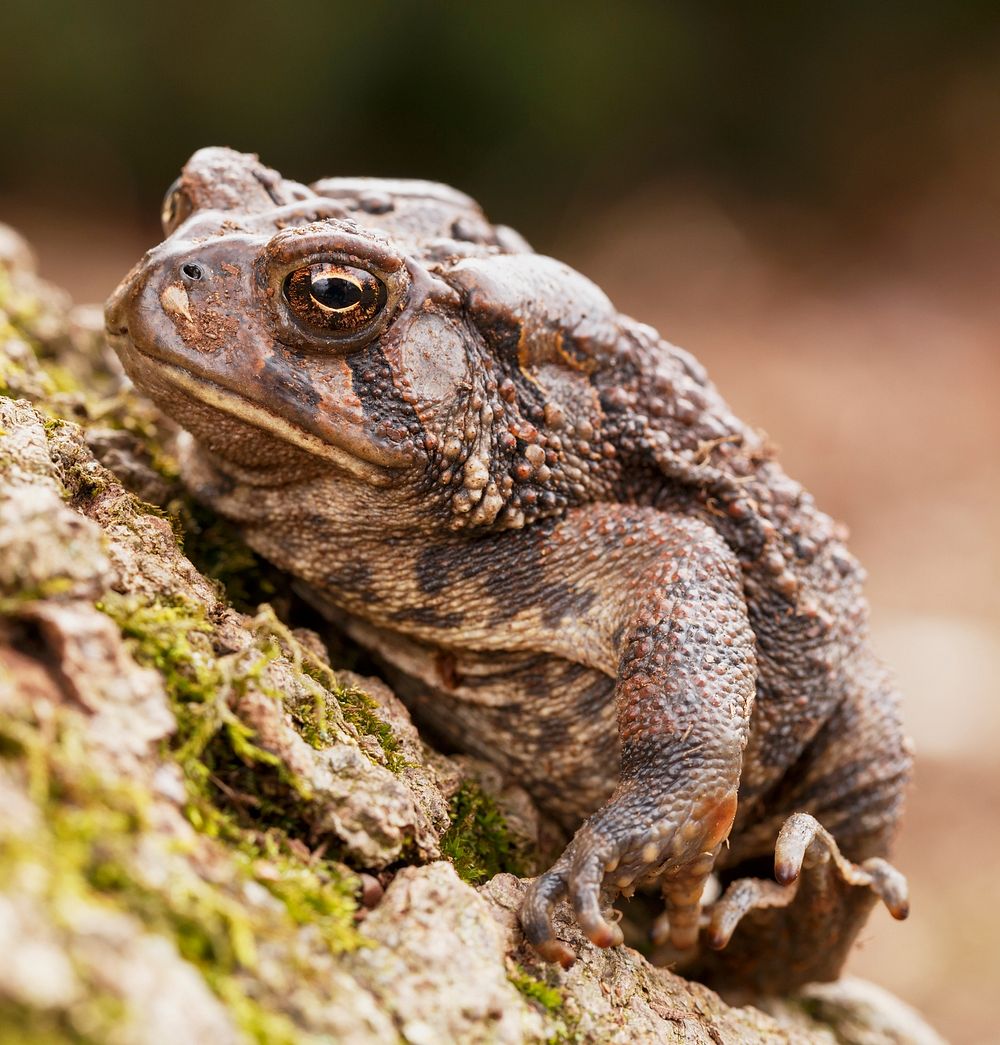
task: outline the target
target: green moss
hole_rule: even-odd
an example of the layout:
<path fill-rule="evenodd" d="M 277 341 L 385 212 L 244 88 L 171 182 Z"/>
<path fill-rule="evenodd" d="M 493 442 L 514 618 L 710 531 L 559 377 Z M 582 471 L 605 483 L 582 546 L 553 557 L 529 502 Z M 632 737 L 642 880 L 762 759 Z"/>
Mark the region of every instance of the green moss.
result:
<path fill-rule="evenodd" d="M 110 593 L 97 606 L 116 621 L 124 636 L 130 639 L 133 653 L 140 662 L 156 669 L 161 675 L 173 703 L 209 704 L 216 695 L 221 685 L 221 674 L 215 664 L 215 654 L 210 641 L 211 627 L 202 608 L 180 600 L 170 602 L 147 600 Z"/>
<path fill-rule="evenodd" d="M 0 394 L 13 399 L 26 398 L 34 400 L 52 395 L 55 391 L 54 384 L 41 368 L 28 368 L 16 362 L 7 354 L 0 352 Z M 17 331 L 8 324 L 0 322 L 0 340 L 18 336 Z"/>
<path fill-rule="evenodd" d="M 51 598 L 58 598 L 73 590 L 75 583 L 72 578 L 57 575 L 47 578 L 40 583 L 21 586 L 14 594 L 0 596 L 0 615 L 16 614 L 25 603 Z"/>
<path fill-rule="evenodd" d="M 42 899 L 60 926 L 60 912 L 111 900 L 115 909 L 130 912 L 148 930 L 172 939 L 182 957 L 196 966 L 251 1041 L 292 1043 L 300 1038 L 291 1020 L 247 993 L 242 976 L 256 971 L 259 945 L 283 943 L 293 955 L 295 927 L 309 925 L 333 954 L 364 943 L 354 925 L 356 878 L 339 865 L 309 853 L 304 846 L 279 830 L 247 828 L 230 810 L 217 806 L 208 832 L 223 840 L 230 866 L 226 874 L 217 863 L 211 880 L 198 876 L 179 856 L 176 865 L 166 860 L 152 885 L 141 869 L 150 855 L 138 859 L 151 808 L 150 794 L 128 780 L 105 778 L 92 769 L 72 714 L 47 715 L 43 726 L 27 708 L 20 719 L 12 715 L 0 720 L 0 755 L 15 774 L 20 775 L 40 812 L 38 829 L 15 837 L 0 831 L 0 884 L 13 889 L 18 881 L 44 882 Z M 68 1012 L 10 1012 L 11 1024 L 24 1032 L 16 1041 L 103 1041 L 125 1016 L 120 1000 L 88 984 L 85 965 L 78 972 L 88 989 L 85 1010 L 75 1004 Z M 161 613 L 151 620 L 151 606 L 146 616 L 133 610 L 129 625 L 148 656 L 185 681 L 174 685 L 190 697 L 210 680 L 187 674 L 195 657 L 180 637 L 168 653 L 149 633 L 167 627 Z M 247 906 L 242 883 L 253 880 L 279 900 L 279 910 Z M 201 634 L 190 608 L 172 607 L 177 615 Z"/>
<path fill-rule="evenodd" d="M 213 985 L 237 1024 L 250 1040 L 261 1045 L 298 1045 L 303 1036 L 293 1022 L 284 1015 L 269 1010 L 247 994 L 230 980 L 222 978 L 219 983 Z"/>
<path fill-rule="evenodd" d="M 162 677 L 177 721 L 177 729 L 169 744 L 169 755 L 180 764 L 188 790 L 187 817 L 198 830 L 240 849 L 249 861 L 264 861 L 275 873 L 268 876 L 268 887 L 284 904 L 292 918 L 304 924 L 320 917 L 331 927 L 330 946 L 343 949 L 357 939 L 352 926 L 346 931 L 355 909 L 356 880 L 333 862 L 337 848 L 327 845 L 326 859 L 314 863 L 306 874 L 300 873 L 303 853 L 308 858 L 314 812 L 308 788 L 279 757 L 257 745 L 253 731 L 231 710 L 230 701 L 251 685 L 280 703 L 284 696 L 269 687 L 265 669 L 280 654 L 278 640 L 295 645 L 293 664 L 315 688 L 315 699 L 296 711 L 285 698 L 293 718 L 319 720 L 329 703 L 336 706 L 336 698 L 313 680 L 319 661 L 305 675 L 305 666 L 295 660 L 311 654 L 266 610 L 257 619 L 260 647 L 220 658 L 211 646 L 212 627 L 201 608 L 181 600 L 168 603 L 111 595 L 99 606 L 117 622 L 139 662 L 157 670 Z"/>
<path fill-rule="evenodd" d="M 400 752 L 399 742 L 391 728 L 378 714 L 379 706 L 373 698 L 356 686 L 345 687 L 336 682 L 332 691 L 344 714 L 345 719 L 355 727 L 360 734 L 374 736 L 385 754 L 388 768 L 394 772 L 398 772 L 408 764 Z"/>
<path fill-rule="evenodd" d="M 451 824 L 440 840 L 441 853 L 453 863 L 460 877 L 471 884 L 479 884 L 501 872 L 509 872 L 521 876 L 525 874 L 524 856 L 509 830 L 504 817 L 494 800 L 472 781 L 465 780 L 450 802 Z"/>
<path fill-rule="evenodd" d="M 114 477 L 96 461 L 87 460 L 83 462 L 74 462 L 61 474 L 64 486 L 73 502 L 95 501 L 116 484 Z"/>
<path fill-rule="evenodd" d="M 0 266 L 0 308 L 10 317 L 11 321 L 20 325 L 31 322 L 38 318 L 40 311 L 39 302 L 36 297 L 15 286 L 9 270 L 5 266 Z"/>
<path fill-rule="evenodd" d="M 48 400 L 67 396 L 78 397 L 83 395 L 81 385 L 63 365 L 51 358 L 45 358 L 45 347 L 35 335 L 35 326 L 42 315 L 42 302 L 30 291 L 14 287 L 8 271 L 0 266 L 0 343 L 18 341 L 23 347 L 24 362 L 14 359 L 9 351 L 0 352 L 0 394 L 15 398 L 26 398 L 40 404 L 41 408 L 49 410 Z"/>
<path fill-rule="evenodd" d="M 522 995 L 541 1010 L 550 1018 L 549 1033 L 545 1040 L 545 1045 L 578 1045 L 583 1040 L 578 1029 L 579 1017 L 566 1011 L 562 991 L 551 983 L 529 972 L 520 965 L 514 965 L 512 969 L 508 967 L 508 980 Z M 546 976 L 552 979 L 556 974 L 551 969 L 546 972 Z"/>
<path fill-rule="evenodd" d="M 60 474 L 60 482 L 63 496 L 72 506 L 79 507 L 91 504 L 110 492 L 115 506 L 115 516 L 125 522 L 135 519 L 141 515 L 154 515 L 162 517 L 166 514 L 160 507 L 142 500 L 126 489 L 124 497 L 120 495 L 121 486 L 116 476 L 95 459 L 83 458 L 63 462 Z M 47 437 L 51 439 L 67 422 L 57 418 L 48 418 L 44 423 Z"/>
<path fill-rule="evenodd" d="M 313 746 L 320 749 L 335 741 L 337 729 L 342 722 L 351 726 L 358 737 L 370 736 L 377 740 L 385 758 L 385 766 L 397 774 L 408 765 L 402 753 L 399 741 L 389 724 L 381 717 L 378 702 L 358 687 L 342 685 L 332 670 L 296 639 L 293 633 L 266 608 L 262 607 L 263 615 L 268 617 L 267 623 L 291 657 L 295 666 L 313 685 L 308 687 L 312 700 L 298 702 L 286 701 L 286 708 L 296 722 L 300 733 Z"/>
<path fill-rule="evenodd" d="M 575 1025 L 572 1027 L 562 1024 L 556 1030 L 545 1039 L 544 1045 L 583 1045 L 583 1043 L 592 1039 L 582 1037 Z"/>
<path fill-rule="evenodd" d="M 102 1039 L 82 1031 L 74 1025 L 69 1013 L 44 1011 L 5 999 L 0 999 L 0 1045 L 102 1045 Z"/>
<path fill-rule="evenodd" d="M 276 644 L 268 641 L 260 648 L 219 657 L 211 644 L 212 629 L 201 607 L 176 598 L 173 602 L 124 597 L 111 593 L 98 606 L 117 622 L 124 636 L 131 641 L 133 654 L 140 663 L 156 669 L 161 675 L 177 721 L 177 729 L 171 741 L 172 754 L 182 767 L 192 798 L 191 816 L 197 826 L 204 827 L 220 795 L 244 810 L 248 800 L 254 801 L 254 821 L 271 824 L 261 800 L 268 798 L 283 827 L 298 823 L 300 832 L 308 829 L 306 820 L 297 816 L 302 801 L 309 799 L 306 787 L 279 757 L 254 743 L 254 731 L 231 710 L 231 700 L 240 696 L 250 684 L 258 684 L 265 667 L 280 654 Z M 238 790 L 249 781 L 254 788 L 247 793 Z M 209 809 L 203 808 L 210 795 Z"/>
<path fill-rule="evenodd" d="M 54 394 L 74 397 L 84 395 L 85 391 L 75 376 L 68 368 L 52 360 L 42 360 L 42 370 L 51 385 Z"/>
<path fill-rule="evenodd" d="M 537 1003 L 548 1013 L 554 1015 L 561 1013 L 563 1006 L 563 999 L 562 992 L 557 988 L 530 974 L 520 966 L 516 966 L 514 971 L 508 974 L 508 979 L 523 996 Z"/>
<path fill-rule="evenodd" d="M 62 928 L 61 911 L 114 899 L 115 906 L 137 917 L 146 928 L 173 937 L 182 956 L 200 965 L 208 962 L 230 972 L 253 953 L 246 945 L 245 919 L 238 904 L 196 876 L 154 891 L 134 870 L 137 847 L 146 825 L 150 796 L 129 781 L 105 779 L 92 770 L 70 718 L 64 714 L 46 721 L 44 730 L 28 719 L 7 719 L 3 725 L 7 752 L 19 751 L 29 792 L 42 814 L 40 826 L 28 836 L 6 837 L 0 867 L 0 879 L 9 888 L 31 867 L 30 880 L 44 883 L 42 893 L 58 927 Z M 66 1033 L 68 1040 L 103 1040 L 106 1032 L 121 1021 L 124 1012 L 113 997 L 89 989 L 86 1013 L 74 1006 L 66 1013 L 47 1014 L 40 1027 Z M 72 935 L 72 915 L 65 929 Z M 80 967 L 79 974 L 87 980 L 86 967 Z"/>

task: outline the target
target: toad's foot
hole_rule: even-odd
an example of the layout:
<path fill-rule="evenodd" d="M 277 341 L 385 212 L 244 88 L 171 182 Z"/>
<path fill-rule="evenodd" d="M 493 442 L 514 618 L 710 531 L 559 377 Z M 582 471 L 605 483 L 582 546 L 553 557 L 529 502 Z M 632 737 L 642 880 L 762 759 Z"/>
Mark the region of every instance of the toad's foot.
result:
<path fill-rule="evenodd" d="M 751 911 L 788 907 L 804 888 L 810 892 L 809 902 L 814 912 L 836 903 L 838 894 L 848 887 L 864 889 L 880 898 L 894 918 L 904 920 L 910 912 L 906 879 L 886 861 L 880 858 L 871 858 L 858 865 L 847 860 L 841 853 L 834 839 L 812 815 L 796 812 L 786 820 L 779 833 L 775 848 L 775 881 L 753 878 L 739 879 L 731 883 L 722 897 L 712 907 L 707 930 L 707 943 L 716 950 L 725 947 L 742 919 Z"/>
<path fill-rule="evenodd" d="M 552 911 L 558 901 L 568 895 L 580 927 L 595 946 L 616 946 L 624 941 L 620 928 L 607 920 L 601 910 L 601 890 L 630 894 L 638 884 L 664 879 L 664 896 L 672 918 L 671 941 L 677 948 L 690 947 L 696 942 L 700 909 L 698 901 L 722 841 L 728 836 L 736 810 L 736 792 L 702 801 L 697 805 L 658 801 L 648 792 L 635 785 L 623 788 L 581 828 L 555 865 L 531 884 L 520 915 L 527 939 L 543 958 L 569 968 L 577 955 L 553 934 Z"/>

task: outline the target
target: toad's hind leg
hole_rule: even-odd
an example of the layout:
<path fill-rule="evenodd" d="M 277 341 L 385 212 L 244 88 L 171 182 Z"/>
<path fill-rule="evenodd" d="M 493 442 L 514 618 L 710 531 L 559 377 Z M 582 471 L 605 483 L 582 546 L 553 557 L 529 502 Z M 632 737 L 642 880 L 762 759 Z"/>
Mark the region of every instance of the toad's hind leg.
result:
<path fill-rule="evenodd" d="M 757 994 L 784 994 L 810 981 L 836 979 L 852 944 L 874 905 L 881 899 L 896 919 L 908 914 L 906 880 L 884 859 L 895 833 L 910 768 L 910 753 L 899 723 L 895 693 L 883 669 L 871 659 L 858 677 L 865 681 L 831 718 L 783 784 L 762 803 L 762 819 L 736 835 L 723 876 L 729 881 L 723 896 L 711 909 L 703 942 L 722 950 L 702 952 L 688 973 L 730 994 L 734 987 Z M 773 877 L 768 873 L 773 851 Z"/>

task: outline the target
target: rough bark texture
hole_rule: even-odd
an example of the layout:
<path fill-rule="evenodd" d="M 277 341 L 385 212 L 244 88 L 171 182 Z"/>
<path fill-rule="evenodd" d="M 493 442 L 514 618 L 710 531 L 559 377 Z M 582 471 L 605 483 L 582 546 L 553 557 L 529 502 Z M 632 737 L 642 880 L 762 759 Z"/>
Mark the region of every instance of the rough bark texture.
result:
<path fill-rule="evenodd" d="M 939 1040 L 914 1014 L 873 987 L 845 981 L 761 1008 L 731 1008 L 710 990 L 652 966 L 633 949 L 597 950 L 564 918 L 558 928 L 582 955 L 568 973 L 539 964 L 524 946 L 516 916 L 524 885 L 546 832 L 525 794 L 482 763 L 438 755 L 422 741 L 402 704 L 383 684 L 339 668 L 350 652 L 301 627 L 305 611 L 286 582 L 253 556 L 226 525 L 190 502 L 178 485 L 169 427 L 129 391 L 100 336 L 99 312 L 72 309 L 64 294 L 37 279 L 25 243 L 0 227 L 0 1041 L 177 1042 L 398 1042 L 931 1042 Z"/>

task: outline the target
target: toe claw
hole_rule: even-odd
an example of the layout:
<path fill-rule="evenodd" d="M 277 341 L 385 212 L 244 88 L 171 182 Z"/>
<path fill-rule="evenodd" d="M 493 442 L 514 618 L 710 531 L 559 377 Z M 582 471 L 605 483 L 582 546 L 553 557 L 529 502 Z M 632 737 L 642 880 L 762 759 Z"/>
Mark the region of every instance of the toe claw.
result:
<path fill-rule="evenodd" d="M 782 885 L 790 885 L 799 877 L 800 869 L 786 864 L 779 864 L 776 860 L 774 876 L 777 882 Z"/>
<path fill-rule="evenodd" d="M 732 930 L 726 932 L 710 930 L 705 935 L 705 941 L 708 947 L 713 950 L 723 950 L 729 942 L 732 934 Z"/>
<path fill-rule="evenodd" d="M 548 961 L 556 962 L 568 969 L 576 959 L 575 953 L 555 937 L 552 921 L 553 906 L 566 894 L 566 878 L 558 866 L 536 879 L 529 887 L 521 911 L 521 921 L 526 939 L 541 957 Z"/>
<path fill-rule="evenodd" d="M 588 937 L 594 945 L 603 948 L 620 946 L 624 941 L 624 935 L 619 926 L 609 923 L 601 917 L 600 923 L 585 930 Z"/>
<path fill-rule="evenodd" d="M 568 969 L 575 963 L 577 956 L 574 951 L 561 941 L 554 938 L 531 945 L 543 960 L 558 964 L 564 969 Z"/>
<path fill-rule="evenodd" d="M 908 886 L 905 877 L 890 864 L 881 858 L 870 858 L 860 866 L 871 877 L 871 887 L 881 899 L 895 920 L 905 920 L 909 914 Z"/>
<path fill-rule="evenodd" d="M 788 885 L 796 880 L 801 872 L 806 852 L 821 827 L 811 815 L 804 813 L 797 813 L 790 816 L 781 827 L 775 846 L 775 857 L 774 872 L 776 881 L 782 885 Z"/>
<path fill-rule="evenodd" d="M 601 912 L 599 900 L 600 885 L 603 880 L 606 862 L 595 850 L 583 854 L 576 860 L 571 874 L 573 906 L 579 925 L 594 945 L 604 948 L 620 945 L 623 941 L 623 934 L 619 927 L 608 922 Z"/>
<path fill-rule="evenodd" d="M 733 882 L 722 897 L 713 907 L 705 937 L 708 944 L 712 949 L 721 950 L 727 945 L 743 917 L 752 910 L 787 905 L 795 895 L 795 885 L 783 885 L 761 879 L 745 878 Z"/>

